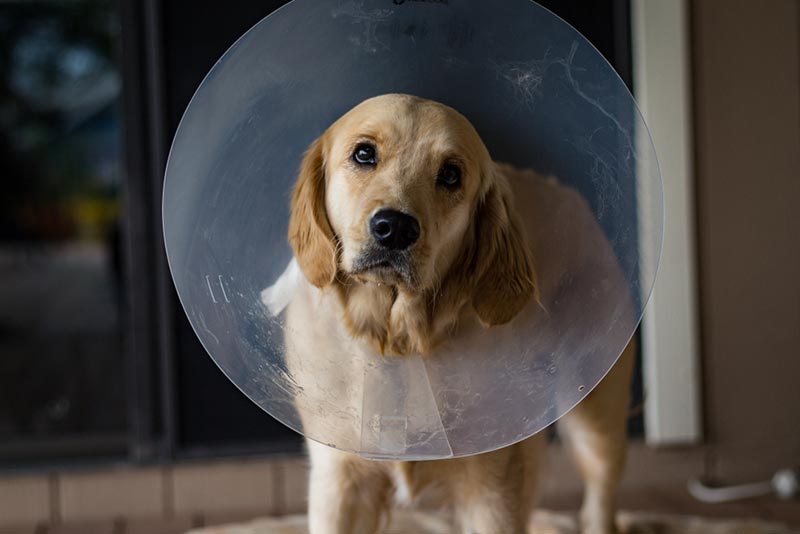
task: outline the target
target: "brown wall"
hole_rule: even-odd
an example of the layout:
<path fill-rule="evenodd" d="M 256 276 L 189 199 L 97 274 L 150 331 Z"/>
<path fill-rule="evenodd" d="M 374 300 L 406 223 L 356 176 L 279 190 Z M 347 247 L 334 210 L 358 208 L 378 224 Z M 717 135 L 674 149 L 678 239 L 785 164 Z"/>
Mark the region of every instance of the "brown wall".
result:
<path fill-rule="evenodd" d="M 763 476 L 780 467 L 800 463 L 800 2 L 796 0 L 693 0 L 692 9 L 697 179 L 697 200 L 700 258 L 700 294 L 706 437 L 712 452 L 709 465 L 713 473 L 730 480 Z"/>

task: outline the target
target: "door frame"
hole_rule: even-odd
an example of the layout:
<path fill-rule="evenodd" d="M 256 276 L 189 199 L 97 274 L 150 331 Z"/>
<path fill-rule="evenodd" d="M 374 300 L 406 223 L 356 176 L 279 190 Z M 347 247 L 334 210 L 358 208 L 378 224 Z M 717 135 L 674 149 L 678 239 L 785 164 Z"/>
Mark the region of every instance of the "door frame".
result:
<path fill-rule="evenodd" d="M 644 409 L 646 442 L 652 445 L 695 444 L 702 440 L 699 326 L 697 294 L 697 266 L 690 47 L 690 26 L 687 0 L 631 0 L 634 84 L 634 93 L 657 150 L 662 175 L 665 210 L 664 238 L 660 266 L 654 288 L 643 318 L 642 339 L 643 375 L 646 399 Z M 643 250 L 642 264 L 646 271 L 657 258 L 648 257 L 646 246 Z M 643 181 L 642 198 L 652 198 L 652 191 L 645 190 L 649 184 Z M 647 143 L 646 132 L 639 132 L 639 142 Z M 651 228 L 642 228 L 643 235 L 647 235 Z"/>

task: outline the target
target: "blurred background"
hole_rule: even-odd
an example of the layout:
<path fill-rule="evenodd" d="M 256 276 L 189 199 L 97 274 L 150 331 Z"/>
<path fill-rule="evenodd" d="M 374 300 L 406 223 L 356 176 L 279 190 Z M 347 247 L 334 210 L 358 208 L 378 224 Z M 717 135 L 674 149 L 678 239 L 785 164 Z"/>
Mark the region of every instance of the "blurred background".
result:
<path fill-rule="evenodd" d="M 285 2 L 142 0 L 0 0 L 0 469 L 0 532 L 181 532 L 187 528 L 235 518 L 303 511 L 306 470 L 301 439 L 253 405 L 221 374 L 195 338 L 179 306 L 165 263 L 160 223 L 161 180 L 171 138 L 190 97 L 214 62 L 243 32 Z M 685 481 L 694 476 L 718 485 L 767 480 L 779 469 L 800 465 L 800 138 L 800 3 L 795 0 L 550 0 L 541 2 L 575 26 L 607 57 L 637 97 L 653 135 L 664 176 L 667 226 L 660 278 L 643 325 L 630 428 L 633 442 L 620 502 L 626 508 L 730 517 L 753 516 L 800 525 L 800 504 L 771 496 L 715 506 L 701 503 L 688 494 Z M 581 494 L 578 478 L 555 439 L 544 504 L 555 509 L 576 509 Z"/>

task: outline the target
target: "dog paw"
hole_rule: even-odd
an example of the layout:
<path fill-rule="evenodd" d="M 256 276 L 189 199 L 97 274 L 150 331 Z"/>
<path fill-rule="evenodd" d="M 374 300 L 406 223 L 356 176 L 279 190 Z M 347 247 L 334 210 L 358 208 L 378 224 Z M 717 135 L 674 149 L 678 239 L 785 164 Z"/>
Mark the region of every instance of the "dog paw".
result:
<path fill-rule="evenodd" d="M 614 523 L 610 524 L 604 523 L 597 524 L 599 523 L 584 522 L 581 526 L 580 530 L 580 534 L 621 534 Z"/>

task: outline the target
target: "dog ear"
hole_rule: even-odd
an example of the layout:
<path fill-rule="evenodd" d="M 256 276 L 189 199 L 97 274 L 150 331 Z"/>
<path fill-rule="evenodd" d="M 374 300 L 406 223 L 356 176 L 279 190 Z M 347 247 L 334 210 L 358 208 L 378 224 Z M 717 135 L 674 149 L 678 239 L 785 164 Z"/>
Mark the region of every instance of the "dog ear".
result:
<path fill-rule="evenodd" d="M 337 267 L 336 242 L 327 215 L 325 200 L 325 170 L 324 137 L 320 137 L 311 146 L 304 157 L 292 195 L 288 237 L 298 263 L 307 279 L 315 286 L 321 288 L 331 284 L 335 278 Z"/>
<path fill-rule="evenodd" d="M 532 298 L 538 298 L 538 288 L 530 250 L 520 222 L 513 208 L 510 188 L 504 177 L 498 172 L 476 208 L 474 248 L 471 265 L 473 278 L 472 304 L 480 320 L 488 326 L 503 324 L 513 319 Z"/>

